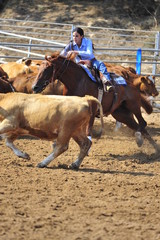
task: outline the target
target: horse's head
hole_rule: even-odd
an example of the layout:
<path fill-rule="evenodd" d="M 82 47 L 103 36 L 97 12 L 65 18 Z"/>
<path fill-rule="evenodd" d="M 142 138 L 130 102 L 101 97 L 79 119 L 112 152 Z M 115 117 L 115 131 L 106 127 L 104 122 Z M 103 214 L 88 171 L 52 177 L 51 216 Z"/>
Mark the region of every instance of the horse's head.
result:
<path fill-rule="evenodd" d="M 5 80 L 9 79 L 9 78 L 8 74 L 4 71 L 2 67 L 0 67 L 0 77 Z"/>
<path fill-rule="evenodd" d="M 34 93 L 38 93 L 42 91 L 49 83 L 56 80 L 57 79 L 61 80 L 65 73 L 69 71 L 69 63 L 72 62 L 72 64 L 73 64 L 79 67 L 79 66 L 70 59 L 67 58 L 62 56 L 55 57 L 51 56 L 46 56 L 44 61 L 41 64 L 39 68 L 39 71 L 37 76 L 32 87 Z"/>
<path fill-rule="evenodd" d="M 5 79 L 2 77 L 0 77 L 0 93 L 1 93 L 15 92 L 15 90 L 11 83 L 6 79 Z"/>
<path fill-rule="evenodd" d="M 140 87 L 140 91 L 145 93 L 146 95 L 155 97 L 158 96 L 159 93 L 158 92 L 154 83 L 154 76 L 141 76 L 140 82 L 141 81 Z"/>
<path fill-rule="evenodd" d="M 54 80 L 55 71 L 53 62 L 52 61 L 52 57 L 46 56 L 44 62 L 43 60 L 39 68 L 38 74 L 33 84 L 32 88 L 35 93 L 37 93 L 42 92 L 45 87 L 52 81 Z"/>

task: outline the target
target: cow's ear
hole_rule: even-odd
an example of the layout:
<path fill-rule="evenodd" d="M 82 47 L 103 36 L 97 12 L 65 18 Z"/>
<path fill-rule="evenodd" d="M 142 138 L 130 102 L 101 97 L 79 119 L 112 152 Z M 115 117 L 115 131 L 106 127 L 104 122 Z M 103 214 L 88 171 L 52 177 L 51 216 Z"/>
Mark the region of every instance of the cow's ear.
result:
<path fill-rule="evenodd" d="M 144 83 L 146 83 L 147 80 L 146 79 L 143 75 L 141 78 L 141 82 Z"/>
<path fill-rule="evenodd" d="M 30 66 L 32 61 L 31 59 L 27 59 L 26 61 L 25 59 L 25 65 Z"/>
<path fill-rule="evenodd" d="M 149 75 L 148 76 L 149 81 L 153 82 L 154 84 L 155 82 L 155 76 Z"/>

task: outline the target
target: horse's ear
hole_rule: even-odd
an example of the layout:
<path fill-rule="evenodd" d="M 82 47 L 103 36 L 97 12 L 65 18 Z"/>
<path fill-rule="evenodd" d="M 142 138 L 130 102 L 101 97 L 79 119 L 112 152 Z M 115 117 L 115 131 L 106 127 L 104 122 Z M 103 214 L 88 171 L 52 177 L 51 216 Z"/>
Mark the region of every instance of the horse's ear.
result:
<path fill-rule="evenodd" d="M 53 58 L 55 58 L 59 56 L 60 55 L 60 51 L 56 51 L 52 53 L 51 56 Z"/>
<path fill-rule="evenodd" d="M 52 57 L 47 55 L 46 54 L 45 58 L 47 61 L 51 61 Z"/>
<path fill-rule="evenodd" d="M 73 52 L 68 56 L 67 55 L 67 59 L 71 60 L 71 61 L 75 62 L 75 58 L 77 54 Z"/>

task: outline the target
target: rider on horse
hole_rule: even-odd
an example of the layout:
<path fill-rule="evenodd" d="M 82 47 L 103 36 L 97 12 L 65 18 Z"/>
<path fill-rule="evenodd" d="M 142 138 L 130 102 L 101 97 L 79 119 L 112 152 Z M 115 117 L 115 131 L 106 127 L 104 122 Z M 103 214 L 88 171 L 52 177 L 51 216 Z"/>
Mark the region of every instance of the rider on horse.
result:
<path fill-rule="evenodd" d="M 102 61 L 98 61 L 95 57 L 93 51 L 93 44 L 91 40 L 87 38 L 84 37 L 84 32 L 82 28 L 78 27 L 77 27 L 73 29 L 73 41 L 72 41 L 62 50 L 61 55 L 64 56 L 70 57 L 72 54 L 76 55 L 75 59 L 76 63 L 84 64 L 85 63 L 91 63 L 91 66 L 94 68 L 99 70 L 102 74 L 101 80 L 105 86 L 105 90 L 107 90 L 109 85 L 110 87 L 111 85 L 111 78 L 109 73 L 105 65 Z"/>

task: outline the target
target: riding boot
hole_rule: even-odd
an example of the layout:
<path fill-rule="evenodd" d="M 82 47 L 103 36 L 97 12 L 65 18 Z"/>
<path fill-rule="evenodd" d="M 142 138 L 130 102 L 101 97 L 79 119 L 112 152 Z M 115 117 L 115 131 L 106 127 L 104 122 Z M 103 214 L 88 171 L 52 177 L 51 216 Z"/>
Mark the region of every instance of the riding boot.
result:
<path fill-rule="evenodd" d="M 109 92 L 113 90 L 113 86 L 110 80 L 109 80 L 104 76 L 103 75 L 101 79 L 104 87 L 104 91 L 107 92 Z"/>

